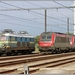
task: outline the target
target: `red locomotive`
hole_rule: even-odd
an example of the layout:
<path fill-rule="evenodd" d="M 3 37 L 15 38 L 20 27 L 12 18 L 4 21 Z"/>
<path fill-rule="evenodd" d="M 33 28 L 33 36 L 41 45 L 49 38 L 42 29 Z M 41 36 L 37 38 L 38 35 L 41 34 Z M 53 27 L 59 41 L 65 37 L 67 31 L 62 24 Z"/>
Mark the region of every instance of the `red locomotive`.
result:
<path fill-rule="evenodd" d="M 54 53 L 67 52 L 73 50 L 74 50 L 75 45 L 74 41 L 75 43 L 75 36 L 62 33 L 54 32 L 44 32 L 40 35 L 39 42 L 39 48 L 40 52 L 50 52 Z"/>

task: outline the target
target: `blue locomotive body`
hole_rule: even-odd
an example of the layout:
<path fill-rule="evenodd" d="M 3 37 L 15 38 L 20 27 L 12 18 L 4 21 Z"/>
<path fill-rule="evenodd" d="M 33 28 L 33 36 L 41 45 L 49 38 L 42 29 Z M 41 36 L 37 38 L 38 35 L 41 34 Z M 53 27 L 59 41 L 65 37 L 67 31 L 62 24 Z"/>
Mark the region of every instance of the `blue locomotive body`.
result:
<path fill-rule="evenodd" d="M 20 53 L 24 53 L 22 54 L 26 53 L 30 53 L 35 50 L 34 37 L 26 32 L 27 31 L 20 31 L 20 33 L 16 33 L 11 30 L 4 30 L 0 35 L 0 54 L 7 53 L 5 54 L 10 54 L 13 53 L 15 54 Z"/>

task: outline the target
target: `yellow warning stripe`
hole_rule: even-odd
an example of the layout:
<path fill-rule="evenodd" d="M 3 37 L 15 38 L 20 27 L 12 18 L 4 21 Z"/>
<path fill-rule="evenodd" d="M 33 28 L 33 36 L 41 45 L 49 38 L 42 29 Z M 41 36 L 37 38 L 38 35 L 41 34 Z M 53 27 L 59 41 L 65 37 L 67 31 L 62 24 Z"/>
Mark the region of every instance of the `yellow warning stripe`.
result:
<path fill-rule="evenodd" d="M 28 42 L 31 43 L 35 43 L 33 42 Z"/>
<path fill-rule="evenodd" d="M 17 43 L 17 41 L 0 41 L 0 45 L 2 43 Z"/>

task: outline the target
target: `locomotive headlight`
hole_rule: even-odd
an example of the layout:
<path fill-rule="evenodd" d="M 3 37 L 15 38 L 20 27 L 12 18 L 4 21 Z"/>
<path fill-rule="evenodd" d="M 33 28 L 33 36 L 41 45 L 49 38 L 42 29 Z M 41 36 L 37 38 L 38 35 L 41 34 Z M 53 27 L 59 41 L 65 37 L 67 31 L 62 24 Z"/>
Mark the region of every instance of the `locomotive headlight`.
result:
<path fill-rule="evenodd" d="M 0 44 L 0 48 L 3 48 L 3 46 L 4 45 Z"/>
<path fill-rule="evenodd" d="M 52 43 L 52 41 L 49 42 Z"/>
<path fill-rule="evenodd" d="M 72 42 L 69 43 L 72 44 Z"/>

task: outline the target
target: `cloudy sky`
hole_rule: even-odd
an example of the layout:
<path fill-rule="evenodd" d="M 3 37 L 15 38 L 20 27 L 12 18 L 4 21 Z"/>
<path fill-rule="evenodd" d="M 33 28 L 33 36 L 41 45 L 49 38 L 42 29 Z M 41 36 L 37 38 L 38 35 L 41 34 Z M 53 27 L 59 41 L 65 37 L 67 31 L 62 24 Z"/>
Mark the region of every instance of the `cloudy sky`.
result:
<path fill-rule="evenodd" d="M 45 9 L 42 8 L 48 8 L 50 9 L 46 9 L 47 13 L 47 31 L 52 31 L 66 33 L 67 31 L 67 20 L 69 17 L 69 27 L 70 25 L 69 30 L 72 34 L 73 32 L 73 8 L 67 8 L 65 7 L 69 7 L 73 6 L 73 2 L 71 1 L 56 1 L 52 0 L 54 1 L 1 1 L 0 4 L 0 30 L 9 29 L 11 29 L 17 32 L 25 30 L 23 31 L 26 31 L 34 36 L 36 36 L 40 34 L 45 31 Z M 27 10 L 22 10 L 25 9 Z"/>

